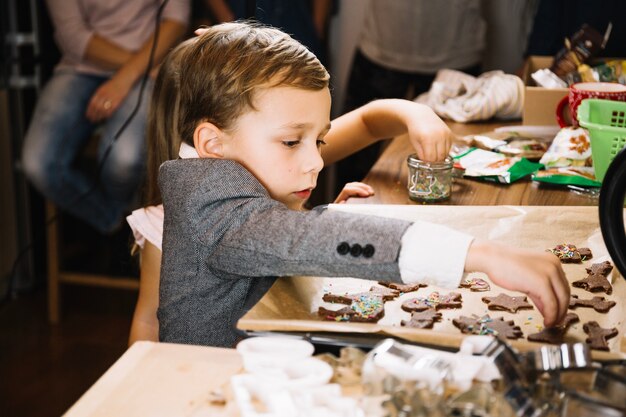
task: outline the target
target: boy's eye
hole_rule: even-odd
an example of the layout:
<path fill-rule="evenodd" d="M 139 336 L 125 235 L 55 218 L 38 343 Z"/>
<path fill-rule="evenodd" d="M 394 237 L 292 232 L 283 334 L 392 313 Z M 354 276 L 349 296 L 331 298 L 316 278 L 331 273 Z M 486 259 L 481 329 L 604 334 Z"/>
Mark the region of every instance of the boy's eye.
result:
<path fill-rule="evenodd" d="M 292 148 L 296 146 L 300 143 L 300 140 L 292 140 L 288 141 L 283 141 L 282 144 L 289 148 Z"/>
<path fill-rule="evenodd" d="M 317 143 L 317 147 L 319 147 L 323 146 L 327 144 L 323 139 L 319 139 L 315 142 Z"/>

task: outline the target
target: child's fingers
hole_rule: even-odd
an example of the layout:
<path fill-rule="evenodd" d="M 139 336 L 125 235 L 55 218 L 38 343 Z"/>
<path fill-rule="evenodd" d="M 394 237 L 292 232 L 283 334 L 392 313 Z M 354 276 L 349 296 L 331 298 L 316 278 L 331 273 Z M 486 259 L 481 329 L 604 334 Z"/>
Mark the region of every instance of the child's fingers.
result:
<path fill-rule="evenodd" d="M 360 196 L 374 195 L 374 189 L 369 185 L 364 183 L 358 182 L 347 183 L 344 189 L 345 191 L 352 192 Z"/>

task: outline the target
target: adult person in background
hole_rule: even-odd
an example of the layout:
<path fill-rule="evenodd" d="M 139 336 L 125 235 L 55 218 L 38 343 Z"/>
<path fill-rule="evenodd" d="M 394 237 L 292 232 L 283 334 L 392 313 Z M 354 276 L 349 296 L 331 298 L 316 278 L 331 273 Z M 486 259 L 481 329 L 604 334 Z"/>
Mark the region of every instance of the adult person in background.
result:
<path fill-rule="evenodd" d="M 161 2 L 156 0 L 47 0 L 48 9 L 53 23 L 55 39 L 62 53 L 62 57 L 51 78 L 42 90 L 26 135 L 22 156 L 25 173 L 36 188 L 47 198 L 64 210 L 86 222 L 102 233 L 110 233 L 120 225 L 142 179 L 145 161 L 145 130 L 147 107 L 151 93 L 152 81 L 147 83 L 137 112 L 119 136 L 115 137 L 126 122 L 138 103 L 141 79 L 147 68 Z M 163 9 L 158 29 L 158 41 L 152 66 L 156 66 L 171 47 L 177 43 L 186 29 L 190 7 L 189 0 L 169 0 Z M 102 127 L 98 150 L 98 165 L 94 177 L 76 167 L 80 154 L 98 127 Z"/>
<path fill-rule="evenodd" d="M 375 99 L 386 98 L 412 98 L 428 90 L 438 70 L 446 68 L 460 70 L 476 76 L 481 72 L 481 61 L 485 44 L 486 25 L 482 15 L 481 0 L 388 0 L 384 1 L 370 1 L 365 13 L 364 22 L 354 59 L 346 93 L 344 113 Z M 377 143 L 337 164 L 337 184 L 362 180 L 379 155 L 381 143 Z"/>
<path fill-rule="evenodd" d="M 626 1 L 620 0 L 541 0 L 535 17 L 533 27 L 528 43 L 527 55 L 542 55 L 553 56 L 564 47 L 564 38 L 569 37 L 581 28 L 582 24 L 587 24 L 603 34 L 611 21 L 612 28 L 610 37 L 604 48 L 597 56 L 604 57 L 626 57 Z"/>
<path fill-rule="evenodd" d="M 216 24 L 240 19 L 253 18 L 258 21 L 281 29 L 305 45 L 324 63 L 326 59 L 326 38 L 328 22 L 333 6 L 333 0 L 257 0 L 255 10 L 247 10 L 251 2 L 246 0 L 204 0 L 207 8 Z"/>

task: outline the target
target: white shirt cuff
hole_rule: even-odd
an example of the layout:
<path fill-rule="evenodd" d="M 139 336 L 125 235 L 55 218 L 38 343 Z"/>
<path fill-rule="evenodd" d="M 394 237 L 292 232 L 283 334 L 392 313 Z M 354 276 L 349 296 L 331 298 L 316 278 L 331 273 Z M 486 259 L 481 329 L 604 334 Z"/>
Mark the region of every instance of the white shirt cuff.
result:
<path fill-rule="evenodd" d="M 399 266 L 401 277 L 404 283 L 413 283 L 418 282 L 448 288 L 457 288 L 463 275 L 464 267 L 468 249 L 474 238 L 473 236 L 457 231 L 441 225 L 425 222 L 414 222 L 406 231 L 402 237 L 402 244 L 399 256 Z"/>

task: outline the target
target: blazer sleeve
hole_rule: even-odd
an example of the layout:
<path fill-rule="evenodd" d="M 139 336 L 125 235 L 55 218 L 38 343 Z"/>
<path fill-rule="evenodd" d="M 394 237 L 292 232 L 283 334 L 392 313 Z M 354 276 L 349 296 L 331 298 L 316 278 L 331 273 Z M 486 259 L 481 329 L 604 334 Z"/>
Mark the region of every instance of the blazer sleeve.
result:
<path fill-rule="evenodd" d="M 255 207 L 240 226 L 232 229 L 228 232 L 208 261 L 213 268 L 238 276 L 291 276 L 296 275 L 345 276 L 401 282 L 398 261 L 402 235 L 409 226 L 409 222 L 378 217 L 319 210 L 304 212 L 293 211 L 280 204 L 265 205 L 262 200 L 247 202 Z"/>

